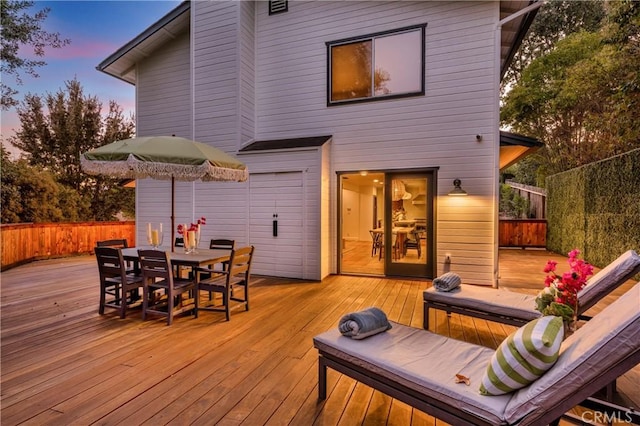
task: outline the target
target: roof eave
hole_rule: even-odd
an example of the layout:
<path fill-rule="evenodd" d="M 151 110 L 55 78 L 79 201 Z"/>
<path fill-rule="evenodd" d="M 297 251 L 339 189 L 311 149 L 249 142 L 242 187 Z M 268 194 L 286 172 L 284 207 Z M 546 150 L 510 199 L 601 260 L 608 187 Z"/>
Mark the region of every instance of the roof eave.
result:
<path fill-rule="evenodd" d="M 156 35 L 168 25 L 190 9 L 190 0 L 185 0 L 179 5 L 145 30 L 136 37 L 127 43 L 96 66 L 97 70 L 131 84 L 136 85 L 135 76 L 127 77 L 127 73 L 121 73 L 115 72 L 113 66 L 120 60 L 132 52 L 145 41 Z"/>

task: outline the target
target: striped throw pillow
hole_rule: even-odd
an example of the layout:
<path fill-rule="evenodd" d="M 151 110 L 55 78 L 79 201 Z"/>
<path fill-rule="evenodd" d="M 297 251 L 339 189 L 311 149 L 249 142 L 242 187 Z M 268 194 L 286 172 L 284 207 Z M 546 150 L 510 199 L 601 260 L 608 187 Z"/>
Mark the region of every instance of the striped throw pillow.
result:
<path fill-rule="evenodd" d="M 485 373 L 481 381 L 480 393 L 484 395 L 501 395 L 525 387 L 540 377 L 555 364 L 564 335 L 563 321 L 560 317 L 552 316 L 544 316 L 526 324 L 507 337 L 500 345 L 492 357 Z"/>

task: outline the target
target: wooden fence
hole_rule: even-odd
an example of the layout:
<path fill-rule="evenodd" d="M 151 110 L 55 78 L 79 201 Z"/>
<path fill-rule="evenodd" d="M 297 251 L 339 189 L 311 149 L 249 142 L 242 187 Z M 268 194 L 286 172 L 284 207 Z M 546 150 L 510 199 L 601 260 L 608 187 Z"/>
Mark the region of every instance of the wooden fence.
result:
<path fill-rule="evenodd" d="M 129 246 L 135 246 L 135 221 L 115 222 L 90 222 L 5 224 L 1 225 L 1 271 L 18 265 L 35 260 L 92 253 L 97 241 L 112 239 L 127 239 Z"/>
<path fill-rule="evenodd" d="M 501 219 L 499 222 L 499 247 L 546 247 L 546 241 L 547 223 L 546 219 Z"/>

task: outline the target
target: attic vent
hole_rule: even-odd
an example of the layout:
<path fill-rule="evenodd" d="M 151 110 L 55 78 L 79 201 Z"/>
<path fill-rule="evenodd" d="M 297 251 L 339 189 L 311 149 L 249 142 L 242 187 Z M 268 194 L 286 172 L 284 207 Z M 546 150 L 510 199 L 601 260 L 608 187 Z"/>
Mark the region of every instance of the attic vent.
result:
<path fill-rule="evenodd" d="M 269 15 L 286 12 L 288 11 L 288 0 L 270 0 L 269 3 Z"/>

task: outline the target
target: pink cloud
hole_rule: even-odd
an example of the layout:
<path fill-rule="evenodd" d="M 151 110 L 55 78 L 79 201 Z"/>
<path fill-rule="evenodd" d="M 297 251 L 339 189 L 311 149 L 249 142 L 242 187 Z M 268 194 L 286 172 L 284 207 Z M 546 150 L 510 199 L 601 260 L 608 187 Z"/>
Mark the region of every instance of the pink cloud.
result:
<path fill-rule="evenodd" d="M 96 58 L 102 60 L 122 46 L 116 44 L 94 40 L 83 40 L 79 42 L 73 42 L 68 45 L 61 48 L 53 48 L 49 47 L 45 48 L 45 56 L 40 58 L 35 55 L 32 48 L 27 46 L 22 46 L 20 50 L 20 55 L 29 59 L 60 60 L 87 59 Z"/>

